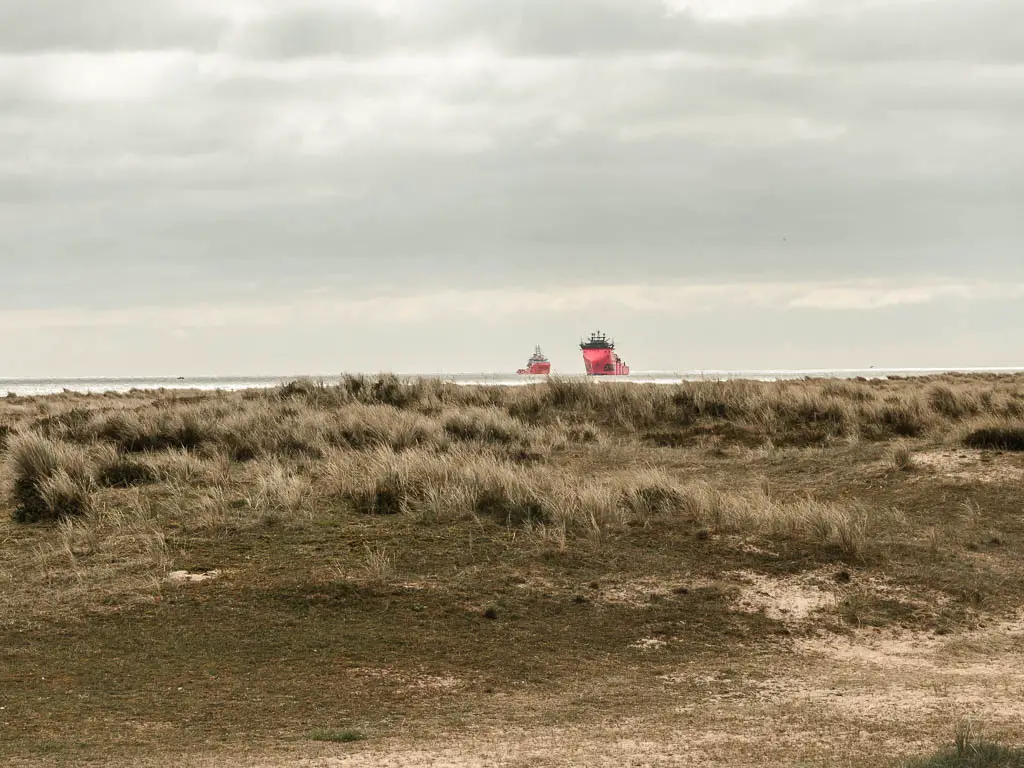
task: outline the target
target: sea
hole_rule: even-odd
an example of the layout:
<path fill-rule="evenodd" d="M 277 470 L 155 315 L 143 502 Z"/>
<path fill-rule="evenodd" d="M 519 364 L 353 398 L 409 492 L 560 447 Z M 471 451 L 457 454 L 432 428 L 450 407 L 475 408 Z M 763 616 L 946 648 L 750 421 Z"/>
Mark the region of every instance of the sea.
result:
<path fill-rule="evenodd" d="M 329 385 L 341 381 L 341 375 L 297 375 L 168 377 L 84 378 L 0 378 L 0 395 L 36 396 L 65 392 L 88 393 L 126 392 L 137 390 L 213 390 L 231 391 L 272 388 L 303 377 Z M 878 379 L 935 375 L 946 373 L 1024 373 L 1024 368 L 937 368 L 752 370 L 640 371 L 624 377 L 596 377 L 594 381 L 603 385 L 644 383 L 668 385 L 688 381 L 718 381 L 742 379 L 762 381 L 793 380 L 809 378 L 852 379 L 857 378 Z M 522 386 L 541 382 L 548 377 L 497 373 L 399 374 L 400 378 L 440 379 L 462 385 Z M 584 374 L 554 374 L 564 379 L 583 380 L 589 378 Z"/>

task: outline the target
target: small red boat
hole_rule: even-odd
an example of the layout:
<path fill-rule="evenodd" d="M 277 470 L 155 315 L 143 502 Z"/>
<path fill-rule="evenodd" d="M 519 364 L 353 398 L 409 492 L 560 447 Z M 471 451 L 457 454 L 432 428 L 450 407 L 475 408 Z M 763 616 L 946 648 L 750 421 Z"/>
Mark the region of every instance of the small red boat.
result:
<path fill-rule="evenodd" d="M 526 368 L 517 369 L 517 374 L 526 375 L 538 374 L 545 375 L 550 373 L 550 363 L 542 352 L 540 346 L 536 346 L 534 354 L 529 358 Z"/>
<path fill-rule="evenodd" d="M 614 352 L 615 346 L 613 341 L 599 331 L 592 334 L 589 339 L 580 343 L 586 369 L 587 375 L 628 375 L 630 371 L 629 366 Z"/>

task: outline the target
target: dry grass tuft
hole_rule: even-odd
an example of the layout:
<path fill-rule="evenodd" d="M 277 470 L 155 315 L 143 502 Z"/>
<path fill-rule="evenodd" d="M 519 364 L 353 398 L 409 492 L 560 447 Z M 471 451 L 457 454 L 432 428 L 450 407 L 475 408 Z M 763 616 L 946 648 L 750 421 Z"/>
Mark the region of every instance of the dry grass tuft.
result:
<path fill-rule="evenodd" d="M 344 459 L 334 462 L 328 471 L 328 485 L 358 512 L 377 515 L 410 514 L 432 520 L 456 520 L 480 514 L 515 525 L 545 518 L 544 494 L 540 487 L 548 475 L 538 468 L 529 471 L 490 455 L 459 452 L 437 453 L 422 449 L 396 453 L 385 447 L 354 462 Z"/>
<path fill-rule="evenodd" d="M 14 479 L 12 496 L 15 504 L 14 517 L 18 522 L 29 522 L 83 515 L 91 509 L 93 483 L 90 467 L 84 452 L 69 445 L 52 441 L 37 434 L 30 433 L 13 437 L 8 448 L 10 469 Z"/>
<path fill-rule="evenodd" d="M 444 431 L 454 439 L 464 441 L 475 441 L 505 445 L 515 443 L 526 444 L 530 443 L 528 432 L 523 424 L 503 411 L 496 408 L 470 408 L 448 414 L 444 421 Z"/>
<path fill-rule="evenodd" d="M 115 412 L 106 416 L 96 427 L 96 436 L 111 442 L 124 452 L 158 451 L 172 449 L 197 449 L 212 440 L 210 423 L 199 410 L 191 407 L 139 412 Z"/>
<path fill-rule="evenodd" d="M 928 402 L 934 411 L 952 420 L 958 420 L 977 415 L 982 409 L 982 405 L 977 395 L 973 392 L 956 389 L 944 384 L 938 384 L 931 387 L 927 393 Z"/>
<path fill-rule="evenodd" d="M 155 483 L 158 478 L 158 473 L 149 462 L 122 453 L 112 446 L 107 445 L 100 448 L 96 460 L 96 479 L 99 485 L 114 488 L 124 488 Z"/>
<path fill-rule="evenodd" d="M 915 465 L 912 448 L 907 443 L 900 443 L 895 446 L 892 451 L 891 458 L 892 464 L 897 470 L 904 471 L 909 471 L 915 468 Z"/>
<path fill-rule="evenodd" d="M 360 450 L 387 447 L 397 452 L 421 446 L 439 446 L 445 443 L 442 427 L 437 421 L 421 414 L 399 410 L 391 406 L 353 404 L 346 407 L 329 421 L 326 427 L 326 439 L 333 445 Z"/>
<path fill-rule="evenodd" d="M 679 511 L 684 505 L 685 495 L 678 484 L 661 470 L 648 469 L 630 477 L 621 489 L 623 506 L 638 520 L 645 521 L 657 516 Z"/>
<path fill-rule="evenodd" d="M 86 473 L 81 473 L 75 469 L 60 468 L 53 474 L 40 480 L 35 489 L 45 505 L 49 518 L 60 520 L 65 518 L 82 516 L 91 512 L 93 486 L 91 477 Z"/>
<path fill-rule="evenodd" d="M 272 458 L 255 468 L 256 492 L 251 504 L 255 509 L 265 515 L 264 521 L 276 520 L 278 515 L 284 516 L 290 519 L 295 519 L 310 501 L 312 494 L 312 487 L 308 478 L 299 474 Z"/>
<path fill-rule="evenodd" d="M 378 545 L 371 548 L 368 544 L 365 548 L 362 571 L 367 580 L 374 583 L 385 583 L 393 577 L 396 569 L 394 556 L 384 546 Z"/>

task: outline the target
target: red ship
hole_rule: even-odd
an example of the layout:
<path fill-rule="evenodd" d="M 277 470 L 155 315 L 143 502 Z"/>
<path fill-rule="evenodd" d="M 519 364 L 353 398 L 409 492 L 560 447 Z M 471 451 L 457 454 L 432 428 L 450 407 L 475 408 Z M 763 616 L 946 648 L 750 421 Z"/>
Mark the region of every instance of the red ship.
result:
<path fill-rule="evenodd" d="M 599 331 L 592 334 L 589 339 L 580 343 L 586 369 L 587 375 L 628 375 L 630 371 L 629 367 L 614 351 L 614 341 L 610 339 Z"/>
<path fill-rule="evenodd" d="M 518 369 L 517 374 L 550 374 L 550 363 L 542 352 L 540 346 L 536 346 L 534 354 L 529 359 L 525 368 Z"/>

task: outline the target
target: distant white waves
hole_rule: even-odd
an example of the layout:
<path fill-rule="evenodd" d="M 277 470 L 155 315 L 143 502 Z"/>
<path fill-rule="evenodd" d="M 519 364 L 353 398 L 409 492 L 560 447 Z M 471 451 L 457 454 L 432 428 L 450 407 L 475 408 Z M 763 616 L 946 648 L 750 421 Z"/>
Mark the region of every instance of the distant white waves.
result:
<path fill-rule="evenodd" d="M 127 392 L 133 390 L 215 390 L 230 391 L 271 388 L 299 378 L 309 378 L 329 385 L 338 383 L 342 376 L 293 376 L 156 377 L 116 378 L 22 379 L 0 379 L 0 396 L 9 393 L 21 396 L 44 395 L 69 391 L 82 393 Z M 880 369 L 761 370 L 639 371 L 624 377 L 592 377 L 597 384 L 614 384 L 643 383 L 667 385 L 687 381 L 712 381 L 742 379 L 764 381 L 818 378 L 850 379 L 859 377 L 873 379 L 895 376 L 921 376 L 945 373 L 1023 373 L 1024 368 L 904 368 Z M 462 385 L 523 386 L 547 381 L 548 376 L 480 373 L 456 374 L 399 374 L 402 379 L 422 378 L 447 380 Z M 585 373 L 560 374 L 553 372 L 553 376 L 574 380 L 587 380 Z"/>

